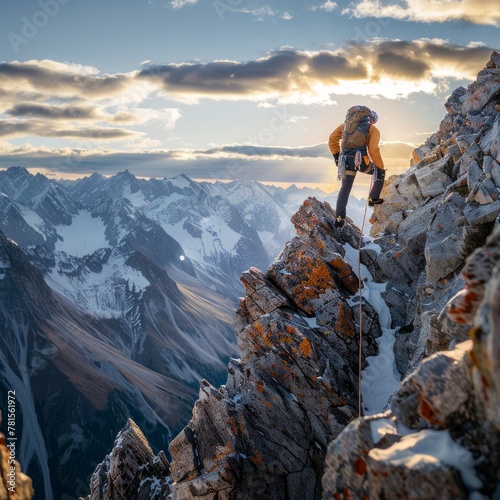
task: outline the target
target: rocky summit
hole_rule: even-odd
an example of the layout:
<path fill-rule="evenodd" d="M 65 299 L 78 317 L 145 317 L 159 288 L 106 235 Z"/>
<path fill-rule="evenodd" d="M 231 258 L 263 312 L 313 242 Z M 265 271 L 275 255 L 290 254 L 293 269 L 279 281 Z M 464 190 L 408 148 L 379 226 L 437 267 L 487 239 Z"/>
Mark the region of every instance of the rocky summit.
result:
<path fill-rule="evenodd" d="M 410 168 L 404 174 L 388 178 L 382 196 L 386 201 L 373 209 L 370 239 L 351 223 L 335 229 L 335 211 L 326 203 L 309 197 L 292 218 L 297 233 L 265 272 L 253 267 L 240 276 L 247 293 L 240 301 L 235 318 L 239 357 L 229 362 L 226 384 L 217 388 L 203 379 L 190 421 L 168 446 L 169 464 L 163 452 L 155 455 L 132 420 L 116 438 L 114 448 L 93 473 L 89 499 L 222 499 L 475 498 L 500 498 L 500 258 L 500 54 L 495 51 L 473 84 L 455 90 L 446 103 L 446 115 L 435 134 L 415 150 Z M 357 408 L 361 389 L 363 405 Z"/>

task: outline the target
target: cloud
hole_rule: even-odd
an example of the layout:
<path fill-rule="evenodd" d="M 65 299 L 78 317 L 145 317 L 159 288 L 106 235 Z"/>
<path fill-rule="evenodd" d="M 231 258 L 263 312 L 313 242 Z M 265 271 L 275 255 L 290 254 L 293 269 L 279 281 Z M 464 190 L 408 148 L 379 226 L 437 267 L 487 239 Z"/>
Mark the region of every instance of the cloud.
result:
<path fill-rule="evenodd" d="M 274 20 L 278 18 L 282 19 L 286 21 L 293 19 L 293 14 L 289 11 L 281 11 L 273 8 L 266 4 L 260 7 L 253 8 L 243 7 L 236 7 L 243 2 L 236 2 L 231 0 L 227 1 L 223 0 L 215 0 L 212 4 L 222 21 L 225 13 L 228 12 L 234 14 L 241 14 L 253 16 L 256 21 L 263 21 L 267 19 L 271 19 Z"/>
<path fill-rule="evenodd" d="M 422 39 L 410 41 L 398 40 L 376 40 L 371 44 L 352 42 L 348 49 L 352 57 L 362 57 L 369 62 L 373 70 L 372 77 L 375 78 L 379 75 L 386 75 L 395 79 L 400 78 L 413 81 L 426 80 L 430 81 L 442 77 L 453 79 L 475 79 L 479 69 L 477 61 L 487 61 L 493 49 L 476 43 L 465 45 L 451 44 L 446 40 L 435 38 L 437 39 Z"/>
<path fill-rule="evenodd" d="M 135 73 L 123 74 L 100 75 L 96 68 L 86 66 L 63 63 L 47 60 L 42 61 L 12 62 L 0 62 L 0 87 L 2 91 L 20 94 L 26 94 L 36 96 L 49 94 L 54 97 L 65 98 L 80 98 L 107 99 L 113 96 L 127 94 L 127 99 L 133 99 L 131 92 L 138 82 L 134 79 Z"/>
<path fill-rule="evenodd" d="M 441 39 L 424 39 L 409 41 L 376 39 L 368 41 L 352 40 L 338 50 L 302 51 L 287 47 L 272 51 L 259 59 L 241 62 L 224 60 L 220 61 L 157 65 L 152 65 L 140 71 L 136 78 L 160 86 L 166 95 L 174 99 L 195 102 L 201 98 L 217 99 L 248 100 L 262 102 L 274 99 L 282 103 L 330 103 L 333 95 L 345 95 L 349 93 L 366 96 L 378 95 L 390 98 L 407 96 L 413 92 L 436 93 L 442 88 L 440 79 L 474 79 L 479 69 L 477 61 L 487 61 L 492 49 L 473 42 L 466 46 L 453 44 Z"/>
<path fill-rule="evenodd" d="M 474 79 L 479 69 L 478 61 L 487 61 L 493 49 L 474 43 L 459 45 L 440 39 L 424 39 L 408 41 L 375 39 L 371 40 L 353 39 L 337 50 L 305 51 L 287 47 L 271 51 L 259 59 L 244 61 L 220 60 L 204 62 L 188 62 L 157 65 L 150 64 L 132 72 L 102 75 L 96 68 L 49 61 L 37 61 L 0 63 L 0 110 L 18 117 L 38 116 L 46 119 L 85 120 L 97 119 L 113 123 L 144 123 L 139 115 L 152 116 L 151 111 L 142 110 L 139 104 L 160 91 L 165 98 L 187 103 L 197 103 L 200 99 L 223 100 L 245 100 L 260 103 L 287 104 L 332 104 L 336 95 L 384 96 L 391 99 L 407 96 L 413 92 L 436 93 L 442 89 L 443 80 Z M 174 109 L 164 113 L 174 125 L 179 113 Z M 111 119 L 110 112 L 118 116 Z"/>
<path fill-rule="evenodd" d="M 140 103 L 148 97 L 158 91 L 158 87 L 135 78 L 137 73 L 100 75 L 96 68 L 46 60 L 36 61 L 0 63 L 0 137 L 7 138 L 29 136 L 54 137 L 72 140 L 87 139 L 100 142 L 138 139 L 145 140 L 141 132 L 122 127 L 141 126 L 149 122 L 166 129 L 172 129 L 181 115 L 179 108 L 169 108 L 157 109 L 141 107 Z"/>
<path fill-rule="evenodd" d="M 96 145 L 109 147 L 113 141 L 137 157 L 164 159 L 170 162 L 196 162 L 200 165 L 235 161 L 245 165 L 254 164 L 258 161 L 298 164 L 302 161 L 323 161 L 330 156 L 328 151 L 318 145 L 305 148 L 286 148 L 245 145 L 225 145 L 203 150 L 158 150 L 167 140 L 161 130 L 174 128 L 181 115 L 180 108 L 151 108 L 159 97 L 192 103 L 202 100 L 252 101 L 256 104 L 255 109 L 285 109 L 288 104 L 332 105 L 357 96 L 382 97 L 394 99 L 416 93 L 439 94 L 441 99 L 452 80 L 474 80 L 493 50 L 477 43 L 458 45 L 441 39 L 399 40 L 374 39 L 368 41 L 352 40 L 336 50 L 307 51 L 286 47 L 271 51 L 257 59 L 245 61 L 223 60 L 156 65 L 149 64 L 129 73 L 101 75 L 97 68 L 47 61 L 0 63 L 0 138 L 40 142 L 32 138 L 57 138 L 64 147 L 84 143 L 95 159 L 104 158 L 110 162 L 111 150 L 95 151 Z M 282 121 L 275 113 L 267 126 L 271 129 L 304 118 L 302 110 L 293 117 L 286 114 Z M 52 154 L 48 150 L 28 148 L 25 153 L 34 159 Z M 3 156 L 22 154 L 8 146 L 0 147 Z M 78 157 L 89 156 L 82 150 L 77 150 Z M 149 128 L 151 135 L 144 133 Z"/>
<path fill-rule="evenodd" d="M 266 159 L 281 160 L 287 158 L 330 158 L 331 156 L 326 143 L 304 147 L 274 147 L 249 144 L 245 145 L 229 145 L 217 147 L 202 151 L 198 150 L 189 152 L 190 155 L 194 156 L 198 159 L 202 157 L 215 157 L 229 159 L 234 159 L 261 160 Z"/>
<path fill-rule="evenodd" d="M 27 136 L 53 137 L 75 139 L 87 139 L 93 141 L 121 140 L 127 138 L 139 135 L 137 132 L 121 128 L 101 127 L 96 126 L 83 128 L 65 128 L 57 126 L 50 126 L 47 122 L 43 121 L 29 120 L 30 121 L 4 120 L 0 120 L 0 138 L 13 138 Z"/>
<path fill-rule="evenodd" d="M 50 119 L 79 120 L 96 119 L 96 108 L 88 106 L 74 106 L 70 105 L 62 106 L 58 106 L 34 103 L 28 103 L 15 104 L 13 107 L 4 112 L 10 116 L 19 117 L 41 118 Z"/>
<path fill-rule="evenodd" d="M 359 18 L 371 17 L 384 18 L 422 22 L 463 21 L 476 24 L 498 26 L 500 25 L 500 13 L 497 0 L 401 0 L 397 2 L 393 0 L 361 0 L 358 4 L 350 3 L 355 6 L 344 9 L 341 13 L 352 15 Z"/>
<path fill-rule="evenodd" d="M 330 183 L 335 177 L 335 167 L 326 142 L 305 147 L 269 147 L 250 144 L 246 145 L 225 145 L 205 150 L 160 150 L 145 151 L 139 149 L 126 152 L 114 149 L 40 148 L 26 144 L 22 146 L 14 146 L 0 140 L 0 169 L 15 165 L 44 169 L 48 172 L 76 175 L 85 175 L 96 172 L 106 175 L 115 173 L 126 168 L 137 175 L 157 177 L 176 175 L 183 173 L 191 177 L 210 180 L 232 180 L 237 179 L 282 182 L 295 182 L 320 183 L 330 176 Z M 386 143 L 381 145 L 382 156 L 391 174 L 402 172 L 408 168 L 414 146 L 406 143 Z"/>
<path fill-rule="evenodd" d="M 366 65 L 363 61 L 352 60 L 344 55 L 328 51 L 309 52 L 296 50 L 289 48 L 283 48 L 268 53 L 265 57 L 256 60 L 243 62 L 222 60 L 205 63 L 188 63 L 151 66 L 141 71 L 137 78 L 159 84 L 169 96 L 191 95 L 196 97 L 227 98 L 242 98 L 252 100 L 260 100 L 284 94 L 314 93 L 314 87 L 317 83 L 330 84 L 337 84 L 342 80 L 362 79 L 368 77 Z"/>
<path fill-rule="evenodd" d="M 172 0 L 171 3 L 172 8 L 175 9 L 179 9 L 185 6 L 186 5 L 193 5 L 197 3 L 199 1 L 197 0 Z"/>
<path fill-rule="evenodd" d="M 332 0 L 327 0 L 327 1 L 320 5 L 315 5 L 311 6 L 310 10 L 314 12 L 318 10 L 318 9 L 322 10 L 326 12 L 333 12 L 338 6 L 339 5 L 335 2 L 330 1 Z"/>

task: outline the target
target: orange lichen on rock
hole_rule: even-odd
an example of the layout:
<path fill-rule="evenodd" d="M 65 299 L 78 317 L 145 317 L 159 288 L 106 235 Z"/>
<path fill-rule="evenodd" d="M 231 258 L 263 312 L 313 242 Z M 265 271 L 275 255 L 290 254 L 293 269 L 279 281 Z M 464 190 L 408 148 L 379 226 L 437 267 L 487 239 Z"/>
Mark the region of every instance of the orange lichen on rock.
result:
<path fill-rule="evenodd" d="M 307 357 L 311 357 L 310 356 L 312 352 L 312 347 L 310 341 L 306 338 L 304 337 L 299 346 L 301 352 L 303 356 Z"/>
<path fill-rule="evenodd" d="M 328 289 L 329 289 L 335 286 L 330 272 L 324 262 L 317 260 L 313 262 L 309 261 L 308 260 L 307 267 L 304 271 L 305 278 L 297 285 L 293 288 L 293 294 L 297 303 L 301 307 L 307 312 L 312 312 L 312 308 L 308 303 L 313 299 L 317 298 Z"/>
<path fill-rule="evenodd" d="M 228 441 L 225 445 L 221 447 L 217 447 L 218 453 L 214 456 L 213 460 L 216 464 L 229 454 L 230 454 L 234 453 L 234 449 L 232 443 Z"/>
<path fill-rule="evenodd" d="M 343 259 L 341 255 L 336 254 L 334 258 L 329 261 L 329 263 L 336 272 L 340 278 L 343 278 L 351 274 L 352 274 L 352 269 L 350 265 Z"/>
<path fill-rule="evenodd" d="M 254 450 L 254 452 L 253 456 L 250 456 L 249 458 L 253 463 L 257 465 L 261 465 L 263 464 L 263 460 L 262 456 L 258 450 Z"/>
<path fill-rule="evenodd" d="M 340 302 L 339 306 L 338 311 L 337 321 L 335 325 L 335 330 L 337 334 L 341 337 L 353 337 L 355 334 L 355 323 L 353 318 L 351 309 L 346 305 Z"/>
<path fill-rule="evenodd" d="M 455 295 L 455 296 L 449 303 L 447 307 L 447 314 L 453 321 L 459 324 L 467 324 L 471 322 L 471 318 L 474 316 L 478 302 L 483 298 L 477 294 L 473 289 L 467 287 Z"/>

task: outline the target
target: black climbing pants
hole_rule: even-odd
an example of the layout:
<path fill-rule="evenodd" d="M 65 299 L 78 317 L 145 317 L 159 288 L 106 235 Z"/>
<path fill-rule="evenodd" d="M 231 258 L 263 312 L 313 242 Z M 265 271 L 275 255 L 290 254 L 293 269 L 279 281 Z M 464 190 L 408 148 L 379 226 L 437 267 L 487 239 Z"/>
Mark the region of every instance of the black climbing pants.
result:
<path fill-rule="evenodd" d="M 355 172 L 354 175 L 346 175 L 342 182 L 341 188 L 338 194 L 336 205 L 336 216 L 344 218 L 346 217 L 346 210 L 348 199 L 356 176 Z M 385 170 L 375 167 L 375 171 L 373 177 L 369 195 L 370 199 L 379 199 L 383 187 L 385 176 Z"/>

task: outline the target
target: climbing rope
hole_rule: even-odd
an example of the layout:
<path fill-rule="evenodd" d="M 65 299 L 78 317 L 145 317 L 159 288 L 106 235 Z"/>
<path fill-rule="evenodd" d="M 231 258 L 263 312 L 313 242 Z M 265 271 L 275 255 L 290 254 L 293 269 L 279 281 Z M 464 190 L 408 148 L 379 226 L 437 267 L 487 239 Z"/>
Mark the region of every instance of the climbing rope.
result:
<path fill-rule="evenodd" d="M 362 337 L 363 329 L 362 288 L 363 285 L 361 275 L 361 248 L 368 205 L 368 197 L 365 206 L 358 247 L 358 269 L 359 303 L 359 341 L 358 364 L 358 417 L 362 417 L 362 397 L 361 386 L 362 364 Z M 373 176 L 372 178 L 369 190 L 370 193 L 374 181 Z"/>

